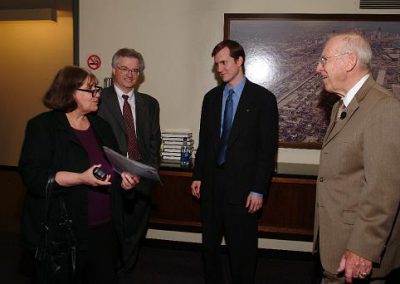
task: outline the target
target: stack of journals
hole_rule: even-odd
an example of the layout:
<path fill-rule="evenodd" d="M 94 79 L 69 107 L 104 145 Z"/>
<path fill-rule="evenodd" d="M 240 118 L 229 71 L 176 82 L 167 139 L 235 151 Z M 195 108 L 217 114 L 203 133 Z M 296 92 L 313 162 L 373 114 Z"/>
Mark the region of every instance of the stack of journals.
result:
<path fill-rule="evenodd" d="M 192 133 L 188 130 L 176 130 L 170 129 L 168 130 L 163 130 L 161 133 L 162 142 L 161 149 L 161 156 L 162 160 L 170 160 L 178 162 L 180 161 L 181 151 L 185 138 L 191 153 L 193 152 L 193 146 L 194 142 L 192 137 Z"/>

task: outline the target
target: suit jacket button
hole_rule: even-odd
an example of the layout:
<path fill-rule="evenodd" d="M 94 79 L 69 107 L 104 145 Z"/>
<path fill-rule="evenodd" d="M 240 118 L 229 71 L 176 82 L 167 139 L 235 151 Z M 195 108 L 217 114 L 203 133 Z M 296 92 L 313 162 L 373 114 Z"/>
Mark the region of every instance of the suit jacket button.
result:
<path fill-rule="evenodd" d="M 320 177 L 319 180 L 320 182 L 324 182 L 324 177 Z"/>

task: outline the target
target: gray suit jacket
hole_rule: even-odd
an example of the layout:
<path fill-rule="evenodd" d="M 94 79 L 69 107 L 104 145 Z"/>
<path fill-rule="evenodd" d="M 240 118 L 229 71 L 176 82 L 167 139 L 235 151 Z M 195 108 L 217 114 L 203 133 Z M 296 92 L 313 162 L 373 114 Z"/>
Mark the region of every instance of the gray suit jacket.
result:
<path fill-rule="evenodd" d="M 330 125 L 327 131 L 321 151 L 321 157 L 317 187 L 314 245 L 319 232 L 319 249 L 323 268 L 329 272 L 336 273 L 341 258 L 346 249 L 374 262 L 372 277 L 381 277 L 386 275 L 393 269 L 400 266 L 400 219 L 398 215 L 400 200 L 400 176 L 399 172 L 400 158 L 400 102 L 393 97 L 389 92 L 381 87 L 370 77 L 358 92 L 347 108 L 347 116 L 335 123 L 335 119 L 338 109 L 338 102 L 333 108 Z"/>

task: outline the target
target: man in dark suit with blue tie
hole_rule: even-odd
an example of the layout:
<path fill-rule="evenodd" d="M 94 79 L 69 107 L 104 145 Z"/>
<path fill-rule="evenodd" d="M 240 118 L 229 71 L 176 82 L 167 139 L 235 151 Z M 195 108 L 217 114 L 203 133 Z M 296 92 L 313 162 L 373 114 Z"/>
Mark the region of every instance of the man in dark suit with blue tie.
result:
<path fill-rule="evenodd" d="M 159 119 L 159 105 L 156 99 L 146 94 L 136 91 L 144 69 L 144 61 L 142 55 L 134 49 L 122 48 L 115 53 L 112 60 L 113 85 L 103 90 L 98 114 L 110 124 L 117 139 L 121 152 L 130 158 L 157 168 L 159 164 L 159 153 L 161 141 Z M 130 193 L 124 204 L 124 211 L 123 222 L 124 232 L 122 250 L 122 266 L 119 272 L 121 282 L 130 277 L 138 255 L 140 241 L 145 235 L 151 211 L 151 200 L 152 190 L 155 185 L 150 179 L 135 177 L 135 192 Z"/>
<path fill-rule="evenodd" d="M 242 46 L 237 42 L 230 40 L 224 40 L 215 47 L 212 53 L 215 65 L 215 71 L 224 83 L 208 92 L 204 97 L 201 116 L 199 140 L 191 189 L 194 196 L 200 199 L 202 211 L 203 241 L 205 276 L 207 283 L 224 283 L 221 266 L 220 253 L 220 246 L 223 235 L 227 244 L 230 258 L 232 283 L 254 283 L 257 248 L 257 212 L 262 207 L 269 185 L 274 168 L 274 162 L 277 149 L 278 133 L 278 113 L 276 99 L 273 94 L 264 88 L 249 81 L 244 74 L 245 53 Z"/>

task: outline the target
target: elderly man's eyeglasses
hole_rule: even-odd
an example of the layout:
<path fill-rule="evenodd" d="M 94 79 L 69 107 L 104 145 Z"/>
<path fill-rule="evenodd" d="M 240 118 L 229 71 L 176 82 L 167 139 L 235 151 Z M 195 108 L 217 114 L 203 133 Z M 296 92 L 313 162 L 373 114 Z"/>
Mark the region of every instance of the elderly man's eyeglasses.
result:
<path fill-rule="evenodd" d="M 91 93 L 92 97 L 95 97 L 97 93 L 100 94 L 101 94 L 102 90 L 103 90 L 102 87 L 98 86 L 95 86 L 94 89 L 86 89 L 78 88 L 77 90 L 89 93 Z"/>
<path fill-rule="evenodd" d="M 319 63 L 324 66 L 328 61 L 329 59 L 334 58 L 342 57 L 344 55 L 348 54 L 348 52 L 344 53 L 342 53 L 330 56 L 323 56 L 318 60 L 318 64 Z"/>
<path fill-rule="evenodd" d="M 140 73 L 140 69 L 134 68 L 135 69 L 130 69 L 124 66 L 117 66 L 118 69 L 124 74 L 132 73 L 133 74 L 138 75 Z"/>

